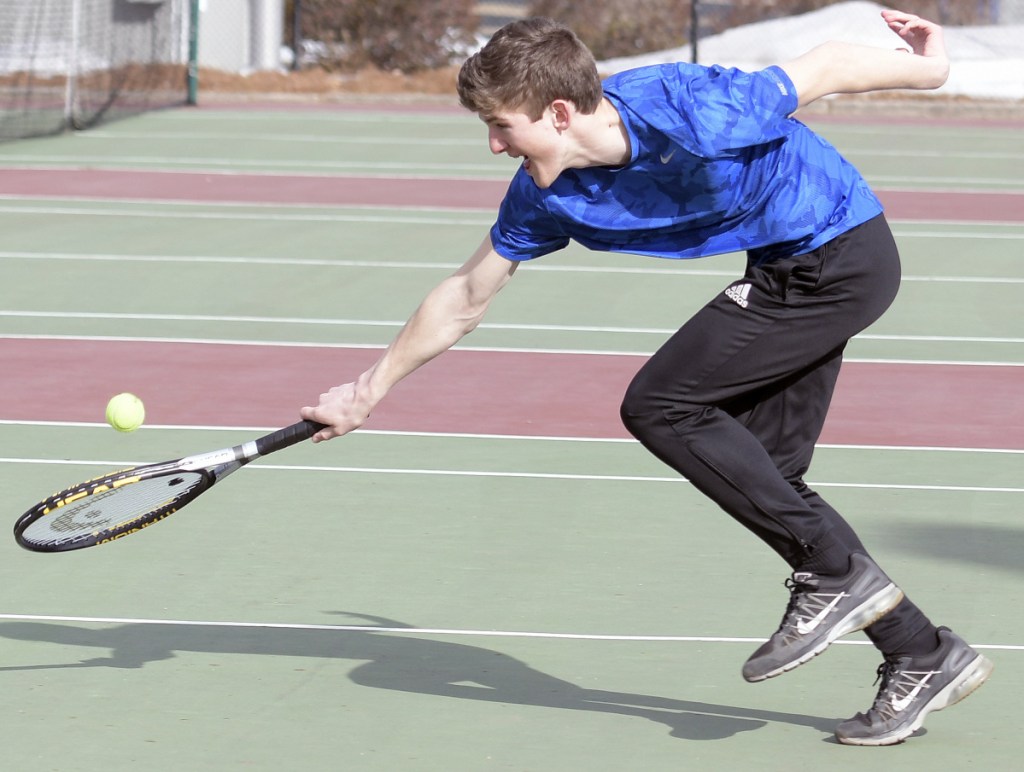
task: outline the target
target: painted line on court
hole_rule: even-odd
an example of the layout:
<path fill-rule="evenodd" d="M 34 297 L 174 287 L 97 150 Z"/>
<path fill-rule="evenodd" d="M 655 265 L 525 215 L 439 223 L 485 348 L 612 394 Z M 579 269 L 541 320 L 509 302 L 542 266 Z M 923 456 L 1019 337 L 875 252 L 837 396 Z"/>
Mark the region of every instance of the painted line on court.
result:
<path fill-rule="evenodd" d="M 321 267 L 391 269 L 457 270 L 462 265 L 458 262 L 366 260 L 299 258 L 273 258 L 210 256 L 178 256 L 51 253 L 44 252 L 36 253 L 0 250 L 0 259 L 22 260 L 138 263 L 260 265 L 301 266 Z M 677 267 L 665 268 L 542 264 L 531 264 L 527 270 L 531 272 L 553 273 L 622 274 L 642 276 L 720 277 L 738 278 L 740 270 L 690 268 L 677 263 Z M 993 277 L 958 275 L 903 275 L 902 282 L 943 283 L 1024 284 L 1024 277 Z"/>
<path fill-rule="evenodd" d="M 513 176 L 516 167 L 501 167 L 494 163 L 434 162 L 301 160 L 245 159 L 228 159 L 197 156 L 142 156 L 118 155 L 115 160 L 106 155 L 91 156 L 85 155 L 66 156 L 58 163 L 45 156 L 0 156 L 0 161 L 7 168 L 31 171 L 78 171 L 102 168 L 109 171 L 178 173 L 230 176 L 253 174 L 271 178 L 296 176 L 330 179 L 348 176 L 377 179 L 482 182 L 506 182 Z M 907 175 L 868 175 L 876 192 L 960 194 L 1012 193 L 1024 192 L 1024 186 L 1014 178 Z M 408 144 L 385 139 L 376 144 Z M 330 143 L 330 139 L 319 138 L 306 141 Z M 464 143 L 437 143 L 456 146 Z"/>
<path fill-rule="evenodd" d="M 126 174 L 140 173 L 187 174 L 221 177 L 257 176 L 265 178 L 344 179 L 374 179 L 404 181 L 426 181 L 440 183 L 507 183 L 516 171 L 515 165 L 503 169 L 493 164 L 374 162 L 348 162 L 324 160 L 308 161 L 241 160 L 223 161 L 225 165 L 239 168 L 214 168 L 209 165 L 218 161 L 204 157 L 175 157 L 171 158 L 118 155 L 116 164 L 112 164 L 109 155 L 66 157 L 59 162 L 53 161 L 47 156 L 21 156 L 6 159 L 0 154 L 1 168 L 31 172 L 76 172 L 101 170 Z M 34 193 L 33 198 L 45 199 L 62 197 Z M 466 174 L 449 174 L 453 169 L 482 173 Z M 83 199 L 103 201 L 113 199 L 101 196 Z M 965 192 L 969 191 L 935 189 L 935 192 Z M 423 169 L 422 173 L 406 171 L 411 169 Z M 279 170 L 270 170 L 270 166 L 284 167 Z M 230 202 L 215 201 L 209 203 L 222 204 Z M 325 168 L 339 171 L 317 171 Z M 187 201 L 177 197 L 178 204 Z M 166 164 L 163 168 L 150 164 Z M 982 190 L 983 193 L 1003 191 Z M 131 198 L 126 201 L 148 200 Z"/>
<path fill-rule="evenodd" d="M 407 323 L 403 320 L 384 320 L 300 317 L 240 316 L 193 314 L 127 313 L 93 312 L 26 311 L 0 310 L 0 318 L 66 319 L 112 321 L 165 321 L 207 323 L 254 324 L 401 328 Z M 678 328 L 658 328 L 588 325 L 536 324 L 483 322 L 478 329 L 485 330 L 625 334 L 666 336 L 674 334 Z M 861 333 L 854 339 L 896 342 L 987 343 L 1008 344 L 1024 344 L 1024 337 L 912 335 L 879 334 Z"/>
<path fill-rule="evenodd" d="M 352 474 L 511 479 L 530 479 L 599 482 L 688 483 L 686 479 L 678 476 L 612 475 L 468 470 L 424 469 L 410 468 L 303 465 L 286 465 L 262 463 L 249 468 L 267 471 L 309 472 L 326 473 Z M 810 486 L 817 488 L 868 489 L 943 492 L 1003 493 L 1017 494 L 1024 493 L 1024 487 L 1005 487 L 833 482 L 807 481 Z M 0 464 L 8 464 L 103 467 L 111 469 L 123 469 L 147 463 L 142 461 L 124 461 L 73 459 L 52 459 L 0 457 Z"/>
<path fill-rule="evenodd" d="M 157 199 L 0 194 L 0 201 L 9 201 L 9 205 L 0 207 L 0 213 L 31 214 L 58 214 L 91 216 L 110 216 L 221 220 L 322 221 L 353 222 L 408 222 L 408 217 L 386 213 L 414 211 L 423 212 L 477 214 L 486 219 L 485 227 L 492 225 L 496 208 L 492 206 L 476 208 L 457 207 L 381 206 L 346 204 L 277 203 L 242 201 L 173 200 Z M 889 221 L 897 235 L 913 235 L 899 233 L 899 226 L 908 226 L 977 228 L 981 231 L 990 228 L 1021 228 L 1021 221 L 928 219 L 906 219 L 891 217 Z M 301 209 L 337 212 L 352 211 L 373 211 L 385 213 L 377 216 L 363 215 L 359 218 L 338 214 L 319 216 L 294 215 L 290 212 Z M 219 208 L 279 210 L 288 214 L 259 214 L 214 212 Z M 81 208 L 51 205 L 17 206 L 23 201 L 42 202 L 58 201 L 79 204 Z M 428 220 L 422 222 L 417 219 L 416 224 L 450 225 L 455 224 L 477 224 L 482 221 Z M 966 238 L 1023 238 L 1021 234 L 1004 235 L 964 234 Z M 192 207 L 197 211 L 185 212 L 166 211 L 181 207 Z M 126 205 L 139 207 L 119 210 L 104 204 Z M 155 206 L 159 209 L 145 209 L 141 206 Z M 374 175 L 359 175 L 360 180 Z M 389 174 L 385 179 L 396 179 Z M 473 181 L 473 177 L 462 181 Z"/>
<path fill-rule="evenodd" d="M 225 346 L 383 350 L 387 344 L 376 344 L 333 342 L 253 340 L 141 336 L 67 335 L 17 334 L 2 333 L 0 339 L 11 340 L 47 340 L 58 341 L 156 343 Z M 530 347 L 515 347 L 473 346 L 458 344 L 451 350 L 476 353 L 511 353 L 580 356 L 635 357 L 642 358 L 650 357 L 652 351 L 640 351 Z M 897 365 L 1013 368 L 1024 367 L 1024 362 L 1014 362 L 990 360 L 963 360 L 844 357 L 844 363 Z"/>
<path fill-rule="evenodd" d="M 487 440 L 530 442 L 637 444 L 636 440 L 631 438 L 493 434 L 487 433 L 412 431 L 403 430 L 360 429 L 352 434 L 373 436 Z M 822 449 L 869 451 L 942 452 L 967 453 L 1024 454 L 1024 449 L 933 446 L 871 445 L 820 443 L 815 446 Z M 159 424 L 146 424 L 144 431 L 243 432 L 249 434 L 265 434 L 281 427 L 264 426 L 226 426 Z M 0 419 L 0 425 L 12 425 L 40 427 L 110 429 L 106 423 L 88 422 Z"/>
<path fill-rule="evenodd" d="M 281 630 L 298 630 L 379 634 L 470 636 L 480 637 L 553 639 L 560 640 L 689 643 L 731 643 L 754 644 L 764 642 L 763 638 L 712 636 L 641 635 L 569 633 L 533 631 L 481 630 L 453 628 L 397 627 L 354 625 L 326 625 L 316 624 L 165 619 L 0 613 L 0 619 L 19 621 L 100 624 L 171 626 Z M 1024 646 L 1007 644 L 971 644 L 974 648 L 1024 651 Z M 853 640 L 840 640 L 835 642 L 842 645 L 871 646 L 871 641 Z"/>
<path fill-rule="evenodd" d="M 179 202 L 175 204 L 196 207 L 206 207 L 206 211 L 170 211 L 163 209 L 137 209 L 50 207 L 0 207 L 0 213 L 59 215 L 71 215 L 93 217 L 123 217 L 134 218 L 219 220 L 223 221 L 369 223 L 432 225 L 447 227 L 456 225 L 478 227 L 489 227 L 493 222 L 493 216 L 474 219 L 415 217 L 411 215 L 369 215 L 364 212 L 344 214 L 351 207 L 340 207 L 328 214 L 305 214 L 297 212 L 223 212 L 211 211 L 220 206 L 254 209 L 296 209 L 331 210 L 329 206 L 320 207 L 305 205 L 254 204 L 241 202 Z M 432 212 L 439 214 L 457 213 L 472 214 L 472 210 L 449 209 L 444 210 L 408 207 L 377 211 Z M 167 203 L 138 199 L 113 202 L 118 204 L 139 203 L 159 204 Z"/>
<path fill-rule="evenodd" d="M 478 141 L 478 135 L 459 137 L 424 137 L 420 131 L 414 135 L 382 136 L 370 134 L 358 135 L 347 135 L 300 133 L 251 133 L 232 131 L 177 132 L 159 131 L 144 133 L 111 129 L 95 129 L 75 136 L 90 141 L 106 140 L 141 140 L 147 142 L 157 139 L 188 143 L 198 140 L 251 141 L 281 142 L 290 146 L 297 142 L 304 142 L 341 145 L 352 144 L 360 145 L 371 144 L 408 146 L 410 142 L 425 146 L 434 145 L 463 147 Z M 905 148 L 893 149 L 862 146 L 858 147 L 846 143 L 843 152 L 850 154 L 903 159 L 912 151 L 914 158 L 1014 160 L 1024 160 L 1024 153 L 1010 150 L 1001 151 L 954 148 L 943 150 L 914 149 L 909 151 Z M 0 160 L 18 161 L 26 156 L 11 154 L 0 154 Z M 210 159 L 229 163 L 235 159 Z M 458 121 L 467 125 L 469 121 Z M 998 178 L 1001 183 L 1006 178 Z"/>
<path fill-rule="evenodd" d="M 280 142 L 292 148 L 297 143 L 307 143 L 341 145 L 379 145 L 408 147 L 412 142 L 417 146 L 451 146 L 464 147 L 475 142 L 479 137 L 435 136 L 424 136 L 423 132 L 417 131 L 414 136 L 406 135 L 391 136 L 373 135 L 349 135 L 298 133 L 225 132 L 221 131 L 191 132 L 154 131 L 146 133 L 98 129 L 76 135 L 75 137 L 94 141 L 112 139 L 118 142 L 129 140 L 139 140 L 147 142 L 157 139 L 190 144 L 195 141 L 223 140 L 229 142 L 253 141 L 268 142 Z M 1020 154 L 956 150 L 948 154 L 935 152 L 933 157 L 1005 158 L 1024 157 Z M 14 153 L 0 155 L 0 160 L 17 161 L 22 158 L 40 158 L 52 160 L 52 156 L 23 156 Z M 232 163 L 237 159 L 230 157 L 222 159 L 210 158 L 204 159 L 213 162 Z M 174 163 L 175 157 L 151 156 Z M 915 155 L 926 155 L 915 151 Z"/>
<path fill-rule="evenodd" d="M 637 440 L 630 438 L 617 438 L 498 434 L 455 432 L 438 432 L 372 429 L 358 429 L 355 435 L 367 435 L 401 437 L 417 437 L 451 439 L 478 439 L 507 441 L 587 443 L 636 444 Z M 907 451 L 1024 454 L 1024 449 L 932 446 L 868 445 L 821 443 L 815 447 L 831 449 L 878 451 Z M 164 425 L 156 424 L 146 424 L 145 431 L 181 431 L 267 433 L 281 427 L 259 426 Z M 99 422 L 39 421 L 0 419 L 0 425 L 19 425 L 30 426 L 109 429 L 108 424 Z"/>

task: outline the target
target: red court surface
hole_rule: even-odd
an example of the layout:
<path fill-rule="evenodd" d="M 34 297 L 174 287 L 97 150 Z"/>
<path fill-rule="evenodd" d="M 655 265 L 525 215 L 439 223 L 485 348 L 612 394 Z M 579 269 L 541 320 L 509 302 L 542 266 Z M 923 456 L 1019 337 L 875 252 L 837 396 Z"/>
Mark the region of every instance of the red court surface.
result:
<path fill-rule="evenodd" d="M 496 210 L 507 187 L 507 181 L 479 180 L 460 178 L 395 178 L 343 176 L 241 174 L 229 173 L 97 170 L 91 169 L 9 169 L 0 178 L 0 195 L 13 196 L 122 199 L 295 205 L 413 207 Z M 914 219 L 1001 222 L 1024 222 L 1024 194 L 993 192 L 969 192 L 877 189 L 890 219 Z"/>
<path fill-rule="evenodd" d="M 379 350 L 214 344 L 0 339 L 0 361 L 4 361 L 6 386 L 0 395 L 0 417 L 7 419 L 88 422 L 103 421 L 103 407 L 114 392 L 127 390 L 143 396 L 150 424 L 236 426 L 277 426 L 297 421 L 300 406 L 317 402 L 319 391 L 355 377 L 378 357 Z M 605 438 L 628 437 L 617 416 L 623 390 L 644 359 L 640 356 L 454 351 L 429 364 L 397 386 L 368 422 L 367 429 L 433 432 Z M 1024 368 L 948 365 L 875 364 L 853 362 L 845 364 L 821 442 L 860 445 L 968 447 L 1024 449 Z"/>

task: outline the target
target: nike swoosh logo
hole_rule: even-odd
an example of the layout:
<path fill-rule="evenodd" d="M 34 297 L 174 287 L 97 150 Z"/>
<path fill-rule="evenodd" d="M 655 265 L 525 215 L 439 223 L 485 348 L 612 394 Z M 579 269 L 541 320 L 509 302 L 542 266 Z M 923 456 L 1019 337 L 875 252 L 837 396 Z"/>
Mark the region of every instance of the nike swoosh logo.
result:
<path fill-rule="evenodd" d="M 930 679 L 935 673 L 928 673 L 914 687 L 908 694 L 900 698 L 893 698 L 891 704 L 894 710 L 901 712 L 908 708 Z"/>
<path fill-rule="evenodd" d="M 846 595 L 842 593 L 838 595 L 816 615 L 811 619 L 807 621 L 800 619 L 797 624 L 797 631 L 802 635 L 812 632 L 823 622 L 828 615 Z"/>
<path fill-rule="evenodd" d="M 671 152 L 666 154 L 660 154 L 660 160 L 662 164 L 668 164 L 676 153 L 676 149 L 674 147 Z"/>

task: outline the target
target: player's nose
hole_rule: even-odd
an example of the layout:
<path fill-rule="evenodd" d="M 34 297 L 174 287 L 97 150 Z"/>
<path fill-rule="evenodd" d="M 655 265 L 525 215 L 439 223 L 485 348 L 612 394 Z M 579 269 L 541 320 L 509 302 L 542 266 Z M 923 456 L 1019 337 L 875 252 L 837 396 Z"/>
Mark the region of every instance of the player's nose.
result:
<path fill-rule="evenodd" d="M 507 152 L 508 148 L 508 144 L 506 143 L 497 136 L 495 129 L 489 129 L 488 136 L 488 142 L 490 151 L 496 155 Z"/>

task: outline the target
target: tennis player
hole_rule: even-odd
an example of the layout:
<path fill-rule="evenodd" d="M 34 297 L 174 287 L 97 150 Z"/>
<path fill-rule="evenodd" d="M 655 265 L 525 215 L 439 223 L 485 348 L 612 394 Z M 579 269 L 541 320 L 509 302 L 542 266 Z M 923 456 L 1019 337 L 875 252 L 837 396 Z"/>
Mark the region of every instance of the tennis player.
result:
<path fill-rule="evenodd" d="M 527 19 L 504 26 L 460 71 L 459 99 L 487 125 L 490 150 L 522 159 L 487 237 L 468 261 L 430 293 L 377 362 L 354 382 L 332 388 L 301 416 L 329 425 L 313 437 L 320 442 L 358 428 L 394 384 L 474 330 L 521 260 L 536 259 L 575 241 L 589 248 L 677 259 L 746 251 L 746 274 L 712 299 L 650 358 L 629 386 L 620 411 L 626 426 L 639 441 L 775 551 L 791 567 L 790 598 L 779 628 L 743 665 L 742 676 L 752 683 L 779 675 L 813 658 L 840 637 L 863 628 L 883 656 L 878 694 L 871 708 L 839 724 L 835 736 L 845 744 L 886 745 L 902 742 L 920 727 L 927 714 L 963 699 L 986 679 L 993 665 L 946 627 L 936 627 L 875 563 L 849 523 L 803 481 L 825 419 L 846 343 L 888 309 L 900 284 L 899 257 L 880 203 L 858 172 L 831 146 L 791 116 L 798 109 L 828 95 L 891 89 L 934 89 L 945 83 L 949 67 L 940 26 L 910 14 L 885 10 L 882 18 L 910 50 L 889 50 L 830 41 L 787 63 L 755 72 L 682 63 L 644 67 L 600 80 L 592 55 L 571 31 L 547 19 Z"/>

